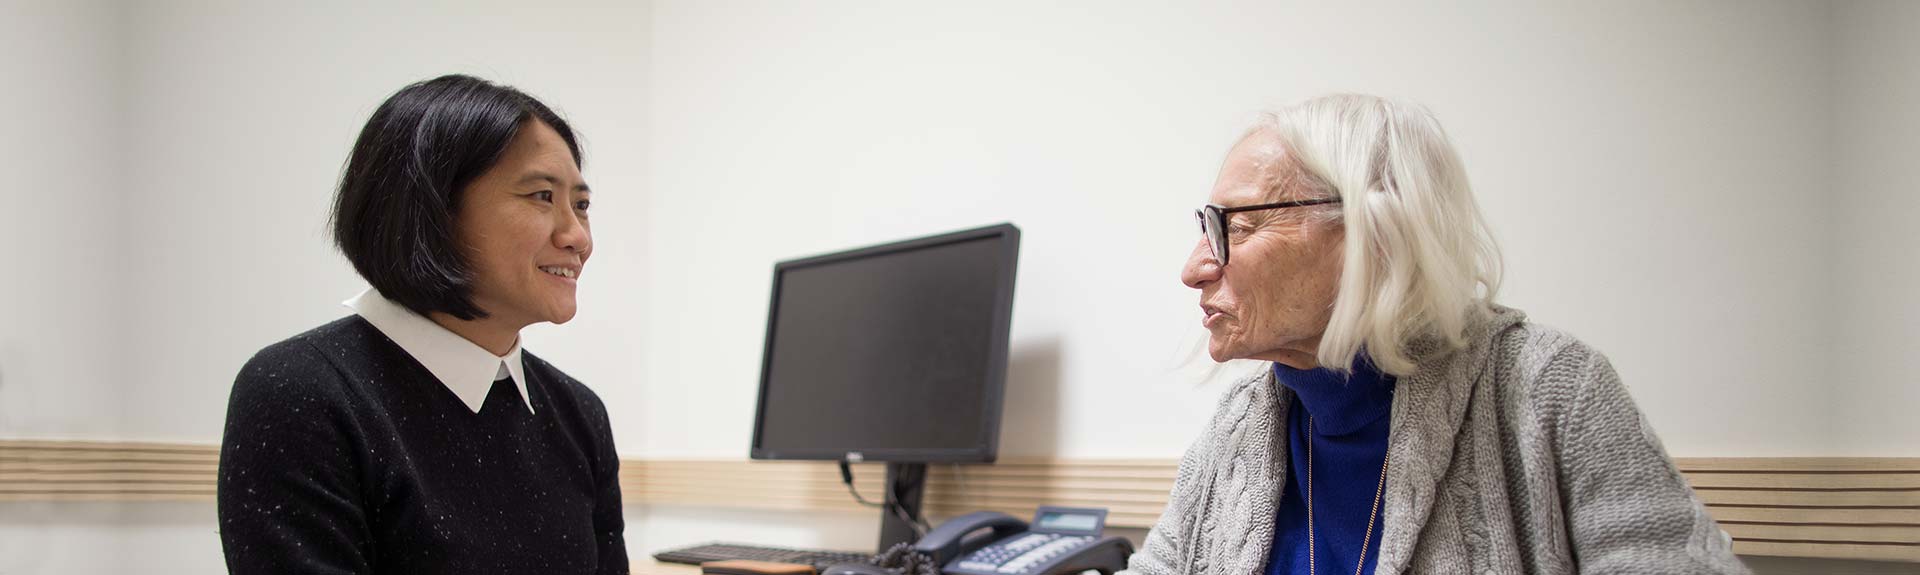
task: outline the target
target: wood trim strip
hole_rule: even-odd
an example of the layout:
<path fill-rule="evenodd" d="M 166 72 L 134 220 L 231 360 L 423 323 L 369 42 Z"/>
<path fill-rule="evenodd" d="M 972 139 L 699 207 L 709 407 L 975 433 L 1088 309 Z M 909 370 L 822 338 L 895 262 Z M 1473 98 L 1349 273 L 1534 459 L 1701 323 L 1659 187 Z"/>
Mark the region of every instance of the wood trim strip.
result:
<path fill-rule="evenodd" d="M 1743 507 L 1708 505 L 1707 510 L 1717 521 L 1730 522 L 1759 522 L 1792 524 L 1909 525 L 1920 526 L 1920 508 L 1868 509 L 1821 509 L 1762 507 Z"/>
<path fill-rule="evenodd" d="M 1882 544 L 1914 547 L 1920 550 L 1920 526 L 1809 525 L 1802 525 L 1721 521 L 1721 527 L 1733 537 L 1742 540 L 1756 540 L 1842 542 L 1853 544 Z"/>
<path fill-rule="evenodd" d="M 1743 554 L 1920 562 L 1920 458 L 1681 458 L 1675 463 Z M 215 494 L 219 447 L 199 444 L 25 440 L 0 440 L 0 501 L 211 501 Z M 993 465 L 929 466 L 928 513 L 938 518 L 986 508 L 1024 516 L 1040 503 L 1108 507 L 1110 526 L 1144 528 L 1156 521 L 1177 473 L 1177 459 L 1070 460 L 1010 458 Z M 827 462 L 623 459 L 621 482 L 629 504 L 874 513 L 851 499 L 833 464 Z M 855 464 L 856 487 L 870 499 L 879 497 L 885 469 L 881 464 Z"/>
<path fill-rule="evenodd" d="M 1771 490 L 1802 490 L 1819 491 L 1876 490 L 1920 492 L 1920 473 L 1823 473 L 1815 474 L 1793 473 L 1708 473 L 1691 472 L 1683 474 L 1696 489 L 1711 488 L 1729 488 Z"/>
<path fill-rule="evenodd" d="M 1704 488 L 1695 488 L 1696 495 L 1708 505 L 1755 506 L 1794 508 L 1920 508 L 1920 491 L 1799 491 L 1739 490 Z"/>
<path fill-rule="evenodd" d="M 1885 473 L 1920 473 L 1920 458 L 1803 457 L 1799 458 L 1675 458 L 1675 464 L 1685 473 L 1703 472 L 1809 473 L 1842 472 Z"/>
<path fill-rule="evenodd" d="M 1744 540 L 1735 539 L 1733 546 L 1735 553 L 1743 555 L 1842 559 L 1911 562 L 1920 562 L 1920 553 L 1905 547 L 1877 545 L 1866 545 L 1819 542 Z"/>

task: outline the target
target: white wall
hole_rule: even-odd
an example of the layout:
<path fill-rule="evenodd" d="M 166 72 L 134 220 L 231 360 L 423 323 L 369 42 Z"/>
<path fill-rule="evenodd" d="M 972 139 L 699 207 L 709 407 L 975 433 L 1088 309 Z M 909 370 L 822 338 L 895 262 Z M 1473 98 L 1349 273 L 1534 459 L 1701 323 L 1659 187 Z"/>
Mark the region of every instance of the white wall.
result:
<path fill-rule="evenodd" d="M 1917 305 L 1904 296 L 1918 277 L 1901 217 L 1920 213 L 1907 163 L 1919 120 L 1902 105 L 1920 91 L 1912 5 L 1802 2 L 1615 2 L 1603 7 L 1515 2 L 1429 7 L 1415 4 L 905 3 L 654 0 L 651 4 L 265 5 L 250 2 L 5 4 L 0 31 L 7 77 L 37 79 L 0 97 L 22 113 L 0 142 L 9 174 L 54 174 L 8 192 L 0 223 L 8 270 L 53 270 L 62 282 L 0 281 L 0 434 L 218 442 L 232 374 L 255 349 L 335 317 L 361 284 L 324 238 L 326 204 L 353 137 L 377 102 L 408 81 L 460 70 L 524 87 L 559 108 L 584 135 L 596 203 L 596 255 L 582 281 L 583 314 L 571 325 L 531 329 L 527 346 L 591 384 L 613 410 L 620 451 L 632 457 L 744 457 L 773 261 L 1002 220 L 1024 229 L 1002 453 L 1013 456 L 1174 458 L 1193 437 L 1219 393 L 1182 367 L 1201 331 L 1177 269 L 1196 238 L 1189 211 L 1203 200 L 1222 153 L 1258 109 L 1322 93 L 1360 90 L 1427 102 L 1454 134 L 1510 265 L 1507 301 L 1606 350 L 1676 456 L 1916 455 L 1920 429 L 1909 417 Z M 0 572 L 219 571 L 210 505 L 0 507 L 0 541 L 23 542 L 27 555 L 0 552 Z M 858 548 L 873 540 L 872 514 L 803 515 L 637 507 L 629 510 L 633 554 L 710 538 Z M 108 545 L 139 561 L 84 551 Z"/>
<path fill-rule="evenodd" d="M 0 108 L 9 116 L 0 132 L 0 173 L 6 174 L 5 206 L 0 208 L 0 268 L 0 300 L 6 307 L 0 319 L 0 437 L 115 437 L 119 431 L 113 416 L 98 408 L 113 403 L 122 364 L 112 360 L 126 308 L 121 301 L 124 275 L 118 269 L 125 258 L 117 176 L 121 163 L 115 102 L 120 86 L 116 16 L 111 5 L 94 1 L 57 2 L 0 2 L 0 70 L 6 71 L 6 89 L 0 89 Z"/>
<path fill-rule="evenodd" d="M 1829 186 L 1833 194 L 1808 194 L 1812 200 L 1829 202 L 1835 211 L 1836 262 L 1832 295 L 1839 301 L 1832 369 L 1814 385 L 1839 395 L 1835 429 L 1848 440 L 1841 447 L 1856 454 L 1913 453 L 1920 448 L 1920 419 L 1912 412 L 1920 403 L 1920 356 L 1913 351 L 1920 335 L 1920 258 L 1916 258 L 1915 222 L 1920 219 L 1920 165 L 1913 161 L 1920 139 L 1920 33 L 1920 3 L 1866 0 L 1837 5 L 1835 45 L 1834 180 Z"/>

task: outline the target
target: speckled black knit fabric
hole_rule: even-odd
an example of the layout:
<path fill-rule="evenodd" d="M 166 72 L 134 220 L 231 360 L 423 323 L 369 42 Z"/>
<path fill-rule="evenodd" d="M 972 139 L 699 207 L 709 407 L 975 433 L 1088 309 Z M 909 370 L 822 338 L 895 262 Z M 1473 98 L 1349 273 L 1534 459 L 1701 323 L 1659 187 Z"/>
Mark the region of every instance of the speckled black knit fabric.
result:
<path fill-rule="evenodd" d="M 496 382 L 478 415 L 394 343 L 358 316 L 349 316 L 263 349 L 242 368 L 232 391 L 219 468 L 218 511 L 227 564 L 233 573 L 571 574 L 576 573 L 627 573 L 617 458 L 604 405 L 589 389 L 530 353 L 523 353 L 531 414 L 509 381 Z"/>

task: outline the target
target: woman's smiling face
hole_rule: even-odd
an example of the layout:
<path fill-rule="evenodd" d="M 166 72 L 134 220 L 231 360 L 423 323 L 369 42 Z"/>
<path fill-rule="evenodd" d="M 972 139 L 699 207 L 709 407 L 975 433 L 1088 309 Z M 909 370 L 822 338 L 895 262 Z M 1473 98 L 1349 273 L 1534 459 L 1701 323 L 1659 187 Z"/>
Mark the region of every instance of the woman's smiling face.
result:
<path fill-rule="evenodd" d="M 577 313 L 576 282 L 593 250 L 588 213 L 591 195 L 571 151 L 557 131 L 539 120 L 526 120 L 498 161 L 463 190 L 456 218 L 456 236 L 471 267 L 474 303 L 492 318 L 510 325 L 526 325 L 544 321 L 558 324 L 568 322 Z"/>

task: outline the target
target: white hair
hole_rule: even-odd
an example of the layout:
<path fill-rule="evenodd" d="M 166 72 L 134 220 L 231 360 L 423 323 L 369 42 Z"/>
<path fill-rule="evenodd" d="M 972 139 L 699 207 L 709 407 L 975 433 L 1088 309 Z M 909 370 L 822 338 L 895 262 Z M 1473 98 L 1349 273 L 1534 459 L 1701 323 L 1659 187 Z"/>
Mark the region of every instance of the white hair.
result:
<path fill-rule="evenodd" d="M 1267 114 L 1249 133 L 1266 132 L 1277 137 L 1299 169 L 1298 177 L 1282 179 L 1304 197 L 1338 196 L 1343 201 L 1319 211 L 1345 227 L 1344 261 L 1331 317 L 1316 353 L 1320 365 L 1349 370 L 1362 352 L 1382 371 L 1402 377 L 1416 369 L 1410 345 L 1427 338 L 1453 349 L 1464 347 L 1467 324 L 1490 306 L 1501 282 L 1501 256 L 1474 198 L 1462 163 L 1437 119 L 1424 106 L 1365 95 L 1333 95 L 1308 100 Z"/>

